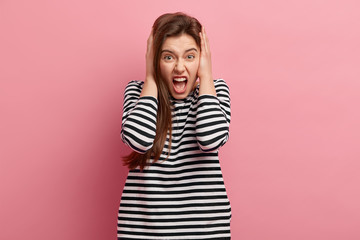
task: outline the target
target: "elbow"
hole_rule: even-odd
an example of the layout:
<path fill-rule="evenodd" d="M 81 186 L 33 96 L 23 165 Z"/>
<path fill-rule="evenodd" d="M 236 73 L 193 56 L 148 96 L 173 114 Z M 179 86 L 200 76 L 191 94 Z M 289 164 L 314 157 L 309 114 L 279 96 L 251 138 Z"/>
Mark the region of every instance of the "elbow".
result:
<path fill-rule="evenodd" d="M 136 152 L 143 154 L 145 153 L 152 148 L 155 136 L 155 133 L 154 136 L 140 136 L 136 133 L 138 133 L 124 127 L 121 132 L 121 137 L 123 142 Z"/>
<path fill-rule="evenodd" d="M 197 139 L 198 145 L 201 151 L 204 152 L 212 152 L 216 151 L 227 142 L 228 138 L 228 132 L 222 134 L 212 138 L 199 138 Z"/>

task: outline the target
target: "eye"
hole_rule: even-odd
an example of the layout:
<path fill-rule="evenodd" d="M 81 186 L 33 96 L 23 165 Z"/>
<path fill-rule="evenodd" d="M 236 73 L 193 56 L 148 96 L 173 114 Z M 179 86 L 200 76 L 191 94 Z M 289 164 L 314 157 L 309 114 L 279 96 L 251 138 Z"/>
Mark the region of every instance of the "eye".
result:
<path fill-rule="evenodd" d="M 196 57 L 193 55 L 189 55 L 188 54 L 187 59 L 194 59 Z"/>
<path fill-rule="evenodd" d="M 166 55 L 162 58 L 165 60 L 169 61 L 173 59 L 173 57 L 169 55 Z"/>

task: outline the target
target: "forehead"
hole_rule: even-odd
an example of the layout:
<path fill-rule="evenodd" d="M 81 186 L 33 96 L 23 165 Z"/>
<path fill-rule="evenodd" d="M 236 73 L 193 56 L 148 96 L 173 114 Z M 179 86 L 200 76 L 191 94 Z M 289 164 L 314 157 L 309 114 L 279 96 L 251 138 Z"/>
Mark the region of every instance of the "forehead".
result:
<path fill-rule="evenodd" d="M 162 46 L 162 50 L 170 50 L 176 52 L 183 52 L 191 48 L 199 49 L 193 37 L 187 34 L 183 34 L 178 36 L 173 36 L 166 38 Z"/>

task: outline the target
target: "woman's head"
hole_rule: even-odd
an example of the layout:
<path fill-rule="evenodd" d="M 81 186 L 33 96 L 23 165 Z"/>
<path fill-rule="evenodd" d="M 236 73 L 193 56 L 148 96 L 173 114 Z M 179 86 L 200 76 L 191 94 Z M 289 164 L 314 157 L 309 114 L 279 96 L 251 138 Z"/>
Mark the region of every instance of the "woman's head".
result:
<path fill-rule="evenodd" d="M 155 20 L 153 27 L 154 61 L 154 67 L 155 77 L 159 90 L 159 94 L 164 94 L 168 96 L 169 92 L 175 99 L 180 99 L 184 98 L 190 93 L 197 78 L 197 72 L 199 64 L 200 54 L 200 47 L 201 41 L 199 35 L 202 27 L 198 20 L 183 13 L 168 13 L 162 15 Z"/>

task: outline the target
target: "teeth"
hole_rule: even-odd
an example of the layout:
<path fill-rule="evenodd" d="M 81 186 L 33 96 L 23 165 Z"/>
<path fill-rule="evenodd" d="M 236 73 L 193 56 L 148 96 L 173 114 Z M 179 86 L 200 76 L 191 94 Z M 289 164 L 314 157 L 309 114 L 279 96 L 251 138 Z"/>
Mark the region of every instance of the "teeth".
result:
<path fill-rule="evenodd" d="M 174 81 L 183 82 L 181 81 L 186 81 L 186 78 L 174 78 Z"/>

